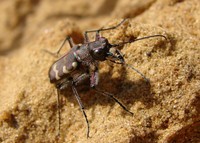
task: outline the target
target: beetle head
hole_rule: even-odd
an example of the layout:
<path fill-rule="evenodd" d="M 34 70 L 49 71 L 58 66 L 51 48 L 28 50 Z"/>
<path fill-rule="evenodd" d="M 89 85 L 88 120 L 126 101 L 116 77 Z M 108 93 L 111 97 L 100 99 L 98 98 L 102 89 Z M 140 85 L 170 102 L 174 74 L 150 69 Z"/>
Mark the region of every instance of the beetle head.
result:
<path fill-rule="evenodd" d="M 95 60 L 101 61 L 108 60 L 120 63 L 124 63 L 124 59 L 122 54 L 121 53 L 116 47 L 118 47 L 118 44 L 117 46 L 115 45 L 110 44 L 106 38 L 102 37 L 100 37 L 99 40 L 95 41 L 92 43 L 91 43 L 89 47 L 90 53 Z"/>
<path fill-rule="evenodd" d="M 112 46 L 108 41 L 106 38 L 102 37 L 100 37 L 99 40 L 96 41 L 90 44 L 89 49 L 90 49 L 90 53 L 95 60 L 103 61 L 107 59 L 106 58 L 108 55 L 109 50 Z"/>

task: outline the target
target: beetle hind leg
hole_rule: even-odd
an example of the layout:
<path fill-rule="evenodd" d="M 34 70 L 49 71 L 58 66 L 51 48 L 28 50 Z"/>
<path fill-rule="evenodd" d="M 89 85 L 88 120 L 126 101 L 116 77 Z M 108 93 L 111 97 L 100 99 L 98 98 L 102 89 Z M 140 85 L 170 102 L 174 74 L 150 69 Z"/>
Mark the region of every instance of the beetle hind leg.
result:
<path fill-rule="evenodd" d="M 56 54 L 58 55 L 65 44 L 67 40 L 70 46 L 71 49 L 74 45 L 70 36 L 67 36 L 60 47 L 57 51 Z"/>
<path fill-rule="evenodd" d="M 44 49 L 43 50 L 48 53 L 56 57 L 59 57 L 59 54 L 64 45 L 65 45 L 65 44 L 67 40 L 70 46 L 71 49 L 74 45 L 74 44 L 70 36 L 67 36 L 60 47 L 56 52 L 52 52 L 48 50 Z"/>
<path fill-rule="evenodd" d="M 83 104 L 78 93 L 76 88 L 74 84 L 72 84 L 72 89 L 75 96 L 79 105 L 82 112 L 86 121 L 87 125 L 87 139 L 89 136 L 90 128 L 88 119 L 84 109 L 85 109 Z"/>
<path fill-rule="evenodd" d="M 112 99 L 121 106 L 124 110 L 132 115 L 134 114 L 126 108 L 121 102 L 110 93 L 102 91 L 96 88 L 93 88 L 96 92 L 100 94 L 108 97 Z"/>

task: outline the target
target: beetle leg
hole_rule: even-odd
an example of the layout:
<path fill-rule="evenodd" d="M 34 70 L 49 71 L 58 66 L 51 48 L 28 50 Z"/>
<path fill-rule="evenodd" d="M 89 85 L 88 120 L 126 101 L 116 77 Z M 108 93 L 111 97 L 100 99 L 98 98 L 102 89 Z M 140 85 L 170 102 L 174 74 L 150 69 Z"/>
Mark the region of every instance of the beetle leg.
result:
<path fill-rule="evenodd" d="M 58 121 L 58 128 L 57 137 L 61 136 L 60 135 L 60 131 L 61 117 L 61 113 L 60 109 L 61 111 L 60 106 L 60 91 L 61 90 L 57 89 L 57 107 Z"/>
<path fill-rule="evenodd" d="M 95 39 L 97 42 L 100 38 L 99 30 L 97 30 Z"/>
<path fill-rule="evenodd" d="M 81 75 L 80 76 L 73 80 L 74 85 L 77 86 L 83 84 L 88 80 L 89 80 L 89 75 L 90 74 L 86 73 Z"/>
<path fill-rule="evenodd" d="M 121 22 L 116 25 L 112 27 L 106 28 L 102 28 L 96 31 L 99 31 L 97 32 L 104 31 L 115 29 L 124 23 L 127 19 L 123 19 Z"/>
<path fill-rule="evenodd" d="M 87 34 L 88 34 L 88 31 L 85 31 L 84 34 L 84 43 L 89 43 L 90 42 Z"/>
<path fill-rule="evenodd" d="M 67 88 L 71 83 L 71 81 L 69 80 L 64 80 L 64 81 L 58 84 L 56 84 L 56 88 L 60 89 L 58 90 L 63 90 Z"/>
<path fill-rule="evenodd" d="M 71 49 L 74 45 L 74 44 L 71 37 L 67 38 L 65 39 L 67 39 L 70 46 Z"/>
<path fill-rule="evenodd" d="M 99 33 L 101 31 L 111 30 L 116 28 L 123 24 L 126 20 L 127 19 L 123 19 L 120 23 L 115 26 L 107 28 L 102 28 L 95 30 L 91 30 L 85 31 L 84 36 L 85 34 L 85 43 L 88 43 L 89 41 L 88 35 L 87 34 L 92 32 L 96 32 L 96 39 L 97 41 L 100 36 Z"/>
<path fill-rule="evenodd" d="M 107 92 L 102 91 L 96 88 L 93 88 L 94 90 L 102 95 L 106 96 L 112 99 L 121 106 L 124 110 L 132 115 L 134 114 L 126 108 L 120 101 L 111 94 Z"/>
<path fill-rule="evenodd" d="M 96 71 L 91 72 L 90 77 L 90 87 L 92 87 L 92 88 L 98 85 L 99 78 L 99 74 L 98 70 L 94 70 Z"/>
<path fill-rule="evenodd" d="M 102 31 L 110 30 L 115 29 L 124 23 L 127 19 L 123 19 L 122 21 L 115 26 L 107 28 L 102 28 L 95 30 L 91 30 L 85 31 L 85 35 L 84 33 L 85 37 L 85 42 L 88 43 L 89 41 L 88 35 L 87 34 L 92 32 L 96 32 L 96 40 L 100 37 L 99 32 Z"/>
<path fill-rule="evenodd" d="M 75 96 L 79 105 L 82 112 L 85 118 L 87 125 L 87 130 L 88 128 L 87 133 L 87 139 L 89 136 L 89 130 L 90 132 L 89 128 L 90 130 L 89 124 L 89 120 L 88 122 L 87 116 L 84 110 L 84 107 L 82 103 L 79 95 L 76 89 L 74 84 L 72 84 L 72 89 Z"/>
<path fill-rule="evenodd" d="M 57 51 L 56 54 L 58 55 L 66 42 L 67 40 L 71 48 L 75 45 L 73 43 L 70 36 L 67 36 L 63 42 L 61 46 Z"/>
<path fill-rule="evenodd" d="M 55 53 L 45 49 L 43 49 L 44 51 L 54 56 L 58 57 L 59 54 L 61 50 L 66 42 L 67 40 L 71 48 L 74 46 L 73 41 L 72 43 L 71 37 L 67 36 L 60 47 Z"/>

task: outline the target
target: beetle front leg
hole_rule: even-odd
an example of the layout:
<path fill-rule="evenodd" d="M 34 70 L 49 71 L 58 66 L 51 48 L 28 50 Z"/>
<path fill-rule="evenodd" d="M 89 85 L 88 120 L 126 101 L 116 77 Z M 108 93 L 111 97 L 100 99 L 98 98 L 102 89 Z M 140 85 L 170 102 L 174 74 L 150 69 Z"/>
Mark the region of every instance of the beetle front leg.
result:
<path fill-rule="evenodd" d="M 95 70 L 90 73 L 90 87 L 94 88 L 94 87 L 98 85 L 99 79 L 99 74 L 97 66 L 96 68 L 95 66 Z"/>
<path fill-rule="evenodd" d="M 92 32 L 96 32 L 95 40 L 99 40 L 100 36 L 99 32 L 102 30 L 98 30 L 92 31 L 94 30 L 90 31 L 85 31 L 84 35 L 85 37 L 85 43 L 89 43 L 90 42 L 88 37 L 88 33 Z"/>
<path fill-rule="evenodd" d="M 96 41 L 100 39 L 100 34 L 98 30 L 96 33 L 95 41 L 96 39 Z"/>

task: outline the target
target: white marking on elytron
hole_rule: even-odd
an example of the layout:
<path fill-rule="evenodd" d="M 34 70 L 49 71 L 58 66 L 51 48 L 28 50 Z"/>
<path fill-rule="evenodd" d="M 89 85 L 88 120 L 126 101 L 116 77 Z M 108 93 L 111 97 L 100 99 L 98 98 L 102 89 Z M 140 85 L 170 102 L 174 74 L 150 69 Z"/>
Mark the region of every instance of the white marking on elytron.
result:
<path fill-rule="evenodd" d="M 75 69 L 78 65 L 78 63 L 77 62 L 73 62 L 72 65 L 73 68 Z"/>
<path fill-rule="evenodd" d="M 56 69 L 57 65 L 56 63 L 53 68 L 53 70 L 55 73 L 56 80 L 59 80 L 60 78 L 58 74 L 58 70 Z"/>
<path fill-rule="evenodd" d="M 69 70 L 68 71 L 66 66 L 63 66 L 63 73 L 67 74 L 67 73 L 71 72 Z"/>

